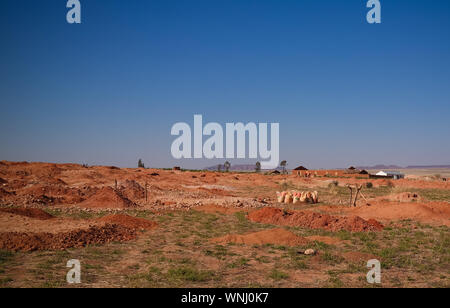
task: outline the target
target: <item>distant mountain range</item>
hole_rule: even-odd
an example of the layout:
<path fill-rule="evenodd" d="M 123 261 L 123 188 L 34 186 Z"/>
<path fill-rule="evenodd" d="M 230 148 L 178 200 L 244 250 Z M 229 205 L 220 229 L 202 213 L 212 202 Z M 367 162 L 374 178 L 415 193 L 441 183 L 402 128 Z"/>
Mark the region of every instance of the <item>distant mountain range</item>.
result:
<path fill-rule="evenodd" d="M 388 165 L 378 164 L 380 165 L 370 166 L 359 166 L 355 168 L 360 169 L 370 169 L 368 170 L 375 169 L 381 169 L 379 170 L 388 169 L 433 169 L 450 168 L 450 165 L 421 165 L 413 166 L 415 165 L 404 167 L 396 165 Z"/>
<path fill-rule="evenodd" d="M 396 165 L 389 165 L 379 164 L 372 166 L 356 166 L 357 169 L 371 170 L 375 170 L 398 169 L 441 169 L 446 168 L 450 169 L 450 165 L 416 165 L 418 166 L 413 165 L 405 167 L 400 166 Z M 240 164 L 238 165 L 231 165 L 230 171 L 255 171 L 255 164 Z M 214 166 L 208 167 L 203 170 L 215 171 L 219 170 L 218 169 L 218 165 Z M 279 167 L 273 170 L 277 170 L 281 171 L 283 168 Z M 224 170 L 223 164 L 221 169 Z M 346 169 L 345 167 L 340 169 Z"/>

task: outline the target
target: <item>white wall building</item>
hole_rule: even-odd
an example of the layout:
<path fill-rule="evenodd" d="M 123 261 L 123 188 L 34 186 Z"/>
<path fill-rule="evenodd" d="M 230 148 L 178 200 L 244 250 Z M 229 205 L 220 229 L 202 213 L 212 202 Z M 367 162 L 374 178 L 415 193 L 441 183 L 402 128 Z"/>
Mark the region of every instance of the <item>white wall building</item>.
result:
<path fill-rule="evenodd" d="M 376 176 L 383 177 L 391 178 L 396 179 L 401 179 L 405 178 L 405 175 L 402 173 L 395 171 L 379 171 L 376 175 Z"/>

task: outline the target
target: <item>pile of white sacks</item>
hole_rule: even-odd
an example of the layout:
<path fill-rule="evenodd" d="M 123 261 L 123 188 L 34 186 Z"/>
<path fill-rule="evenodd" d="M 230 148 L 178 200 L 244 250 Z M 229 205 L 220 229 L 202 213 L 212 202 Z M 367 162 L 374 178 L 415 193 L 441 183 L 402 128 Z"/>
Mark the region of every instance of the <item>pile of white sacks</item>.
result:
<path fill-rule="evenodd" d="M 314 203 L 312 204 L 318 203 L 319 199 L 318 198 L 318 192 L 316 191 L 312 192 L 308 191 L 301 191 L 303 192 L 295 191 L 285 191 L 281 192 L 277 192 L 277 201 L 280 203 L 290 204 L 305 203 Z"/>

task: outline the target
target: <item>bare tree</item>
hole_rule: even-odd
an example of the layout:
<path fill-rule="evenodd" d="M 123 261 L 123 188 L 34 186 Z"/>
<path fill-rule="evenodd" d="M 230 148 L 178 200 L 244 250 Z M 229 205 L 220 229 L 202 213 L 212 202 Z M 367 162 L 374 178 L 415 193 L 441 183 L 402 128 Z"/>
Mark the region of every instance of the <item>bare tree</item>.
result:
<path fill-rule="evenodd" d="M 284 160 L 280 163 L 280 167 L 281 166 L 283 170 L 283 174 L 287 173 L 286 172 L 287 161 L 285 160 Z"/>
<path fill-rule="evenodd" d="M 231 166 L 230 162 L 226 161 L 224 165 L 225 171 L 228 172 L 229 172 L 229 170 Z"/>
<path fill-rule="evenodd" d="M 261 163 L 258 161 L 255 166 L 255 170 L 258 174 L 261 170 Z"/>

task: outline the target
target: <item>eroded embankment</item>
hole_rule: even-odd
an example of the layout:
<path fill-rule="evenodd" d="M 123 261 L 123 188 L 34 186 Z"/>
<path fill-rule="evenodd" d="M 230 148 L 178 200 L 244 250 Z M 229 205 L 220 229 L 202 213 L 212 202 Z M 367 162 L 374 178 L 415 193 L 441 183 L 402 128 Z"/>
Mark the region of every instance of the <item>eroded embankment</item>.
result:
<path fill-rule="evenodd" d="M 22 251 L 26 252 L 40 250 L 62 250 L 70 248 L 80 248 L 88 245 L 101 244 L 133 240 L 137 237 L 137 232 L 133 229 L 117 225 L 108 224 L 104 226 L 93 226 L 85 230 L 76 230 L 68 232 L 54 234 L 52 233 L 26 233 L 12 232 L 0 233 L 0 249 L 16 251 Z"/>

